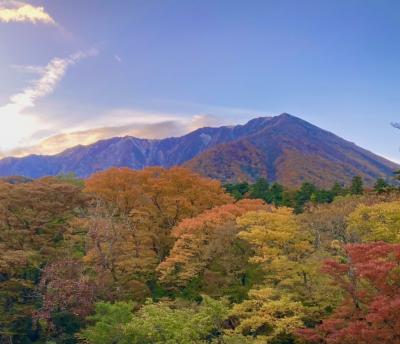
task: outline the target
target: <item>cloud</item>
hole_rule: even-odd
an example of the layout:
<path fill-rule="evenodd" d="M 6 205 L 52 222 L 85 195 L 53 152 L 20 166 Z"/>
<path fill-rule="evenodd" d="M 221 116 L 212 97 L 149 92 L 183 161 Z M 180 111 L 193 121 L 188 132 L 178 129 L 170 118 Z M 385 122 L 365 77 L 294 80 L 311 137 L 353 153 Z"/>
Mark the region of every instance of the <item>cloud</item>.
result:
<path fill-rule="evenodd" d="M 38 74 L 43 74 L 45 71 L 45 67 L 41 66 L 23 65 L 11 65 L 10 67 L 21 73 Z"/>
<path fill-rule="evenodd" d="M 24 114 L 24 111 L 34 108 L 38 100 L 52 93 L 55 89 L 66 73 L 67 69 L 82 59 L 97 54 L 97 50 L 88 50 L 75 53 L 65 58 L 53 58 L 42 70 L 38 68 L 34 71 L 40 74 L 39 79 L 35 80 L 31 85 L 20 92 L 11 96 L 8 103 L 0 108 L 0 148 L 12 147 L 18 145 L 23 138 L 30 135 L 39 129 L 36 117 Z M 32 65 L 27 68 L 32 70 Z"/>
<path fill-rule="evenodd" d="M 50 136 L 42 140 L 37 144 L 32 146 L 15 148 L 7 151 L 0 154 L 0 158 L 7 156 L 25 156 L 31 154 L 56 154 L 68 148 L 78 145 L 87 145 L 96 142 L 100 140 L 114 137 L 133 136 L 140 138 L 159 139 L 174 136 L 180 136 L 201 127 L 215 125 L 218 121 L 218 117 L 210 115 L 197 115 L 190 118 L 183 118 L 168 120 L 163 120 L 150 123 L 140 122 L 132 122 L 126 125 L 118 126 L 103 127 L 60 134 Z M 37 135 L 41 136 L 42 132 Z"/>
<path fill-rule="evenodd" d="M 76 63 L 83 58 L 96 54 L 96 51 L 92 51 L 75 53 L 66 58 L 54 58 L 45 68 L 40 79 L 34 82 L 32 86 L 27 88 L 20 93 L 13 95 L 10 99 L 11 102 L 6 106 L 13 108 L 19 112 L 27 108 L 35 106 L 35 101 L 40 98 L 52 93 L 60 81 L 64 76 L 68 67 Z"/>
<path fill-rule="evenodd" d="M 214 126 L 221 125 L 223 122 L 220 117 L 210 114 L 204 114 L 202 115 L 197 115 L 193 116 L 192 120 L 189 127 L 188 128 L 190 131 L 194 130 L 198 128 L 209 126 Z"/>
<path fill-rule="evenodd" d="M 55 20 L 47 13 L 43 7 L 36 7 L 29 4 L 17 1 L 0 1 L 0 22 L 6 22 L 4 23 L 15 22 L 29 22 L 34 24 L 39 23 L 49 24 L 52 25 L 56 25 Z"/>

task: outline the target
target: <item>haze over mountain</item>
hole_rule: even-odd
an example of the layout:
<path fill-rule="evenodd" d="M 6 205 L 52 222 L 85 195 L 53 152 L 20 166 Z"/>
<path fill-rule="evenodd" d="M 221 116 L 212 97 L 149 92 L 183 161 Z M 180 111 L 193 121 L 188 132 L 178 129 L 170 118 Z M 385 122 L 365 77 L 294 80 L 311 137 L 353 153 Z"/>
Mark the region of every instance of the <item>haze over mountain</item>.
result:
<path fill-rule="evenodd" d="M 129 136 L 103 140 L 87 146 L 77 146 L 52 156 L 31 155 L 23 158 L 8 157 L 0 160 L 0 176 L 10 176 L 17 175 L 34 178 L 72 172 L 81 177 L 86 177 L 96 172 L 112 167 L 129 167 L 137 170 L 150 166 L 160 166 L 167 167 L 182 165 L 190 168 L 200 173 L 226 182 L 253 181 L 260 177 L 264 177 L 271 181 L 278 181 L 288 186 L 297 186 L 303 181 L 310 181 L 321 186 L 330 186 L 336 181 L 347 184 L 354 175 L 361 175 L 369 185 L 378 177 L 389 178 L 398 165 L 359 147 L 327 131 L 321 129 L 299 118 L 284 113 L 278 116 L 256 118 L 243 125 L 225 126 L 216 128 L 204 127 L 183 136 L 164 139 L 141 139 Z"/>

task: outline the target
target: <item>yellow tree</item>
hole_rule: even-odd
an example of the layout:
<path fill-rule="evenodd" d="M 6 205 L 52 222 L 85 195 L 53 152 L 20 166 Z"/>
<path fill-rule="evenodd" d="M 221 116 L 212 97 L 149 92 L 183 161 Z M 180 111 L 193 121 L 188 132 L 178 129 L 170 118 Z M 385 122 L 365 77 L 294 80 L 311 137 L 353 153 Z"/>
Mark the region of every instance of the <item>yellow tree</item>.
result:
<path fill-rule="evenodd" d="M 304 307 L 300 302 L 292 300 L 290 296 L 277 294 L 275 290 L 271 288 L 266 287 L 258 289 L 254 289 L 249 292 L 249 299 L 241 303 L 234 306 L 231 312 L 232 321 L 239 318 L 239 322 L 233 331 L 227 331 L 228 337 L 237 334 L 245 336 L 249 336 L 257 339 L 257 343 L 267 343 L 274 338 L 287 335 L 292 333 L 303 325 Z"/>
<path fill-rule="evenodd" d="M 348 217 L 348 229 L 349 233 L 363 241 L 383 241 L 391 243 L 400 243 L 400 201 L 394 201 L 392 202 L 388 202 L 371 205 L 360 204 Z"/>
<path fill-rule="evenodd" d="M 326 284 L 326 278 L 322 277 L 319 271 L 319 264 L 322 258 L 313 244 L 312 236 L 310 232 L 299 225 L 298 217 L 288 208 L 279 208 L 269 212 L 249 212 L 238 218 L 237 222 L 242 230 L 238 235 L 252 246 L 255 252 L 254 256 L 250 260 L 261 265 L 265 273 L 264 283 L 250 291 L 250 299 L 234 307 L 231 316 L 238 319 L 239 323 L 234 330 L 243 334 L 259 335 L 267 341 L 275 337 L 289 335 L 307 318 L 318 319 L 323 313 L 325 308 L 331 305 L 337 297 Z M 325 292 L 333 295 L 327 298 Z"/>
<path fill-rule="evenodd" d="M 248 265 L 247 261 L 251 252 L 242 240 L 237 238 L 239 228 L 236 223 L 236 218 L 249 211 L 266 210 L 271 208 L 259 200 L 243 200 L 233 204 L 223 205 L 204 212 L 196 217 L 184 220 L 172 230 L 172 235 L 176 240 L 168 258 L 159 265 L 157 269 L 160 281 L 169 288 L 176 289 L 184 288 L 195 278 L 200 279 L 202 286 L 202 291 L 217 296 L 223 292 L 223 288 L 232 283 L 246 284 L 246 269 Z"/>
<path fill-rule="evenodd" d="M 270 212 L 249 212 L 242 216 L 237 221 L 242 230 L 238 235 L 238 237 L 250 243 L 255 251 L 255 255 L 249 260 L 263 265 L 266 271 L 273 272 L 266 277 L 274 283 L 281 282 L 290 271 L 296 271 L 300 268 L 298 263 L 303 261 L 305 257 L 309 256 L 312 251 L 312 247 L 308 233 L 300 231 L 297 221 L 291 209 L 283 207 Z"/>

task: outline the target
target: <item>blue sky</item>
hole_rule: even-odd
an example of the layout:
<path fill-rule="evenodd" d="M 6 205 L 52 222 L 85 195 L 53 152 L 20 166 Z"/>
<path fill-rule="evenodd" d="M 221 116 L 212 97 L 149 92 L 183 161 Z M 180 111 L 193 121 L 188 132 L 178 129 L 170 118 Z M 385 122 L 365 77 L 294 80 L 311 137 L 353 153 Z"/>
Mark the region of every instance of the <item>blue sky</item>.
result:
<path fill-rule="evenodd" d="M 291 113 L 386 157 L 400 162 L 400 131 L 391 127 L 389 122 L 400 121 L 400 0 L 295 0 L 264 1 L 218 0 L 80 0 L 18 1 L 0 0 L 0 155 L 36 153 L 54 153 L 70 145 L 88 143 L 104 137 L 129 134 L 152 137 L 179 135 L 200 126 L 241 123 L 253 117 Z"/>

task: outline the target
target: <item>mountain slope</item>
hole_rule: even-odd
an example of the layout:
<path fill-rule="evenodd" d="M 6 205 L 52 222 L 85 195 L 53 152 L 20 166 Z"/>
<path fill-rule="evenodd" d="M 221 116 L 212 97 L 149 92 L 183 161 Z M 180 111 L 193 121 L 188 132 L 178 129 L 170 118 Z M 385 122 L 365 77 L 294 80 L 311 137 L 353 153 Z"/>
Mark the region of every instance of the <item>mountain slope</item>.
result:
<path fill-rule="evenodd" d="M 86 177 L 97 171 L 113 167 L 128 167 L 139 169 L 149 166 L 160 166 L 169 167 L 182 164 L 200 173 L 226 181 L 252 181 L 259 177 L 265 177 L 272 181 L 278 180 L 288 186 L 296 186 L 306 179 L 325 186 L 336 181 L 347 182 L 355 175 L 362 175 L 369 184 L 378 177 L 386 178 L 392 174 L 397 165 L 296 117 L 286 114 L 280 116 L 256 118 L 243 125 L 199 129 L 181 137 L 153 140 L 126 137 L 103 140 L 87 146 L 76 146 L 54 156 L 43 156 L 33 155 L 22 158 L 7 158 L 0 160 L 0 176 L 20 175 L 31 178 L 73 172 L 82 177 Z"/>
<path fill-rule="evenodd" d="M 361 175 L 369 186 L 379 177 L 386 178 L 391 176 L 398 165 L 359 147 L 354 144 L 298 118 L 287 114 L 283 114 L 272 119 L 268 125 L 257 132 L 234 142 L 214 147 L 191 160 L 184 165 L 202 174 L 228 182 L 235 181 L 253 181 L 259 177 L 264 177 L 270 180 L 277 180 L 287 186 L 297 186 L 304 181 L 311 181 L 321 186 L 330 186 L 336 181 L 348 183 L 354 175 Z M 250 165 L 247 157 L 251 155 L 260 158 L 251 160 L 255 163 Z M 228 160 L 234 164 L 234 168 L 224 161 Z M 244 157 L 243 148 L 238 147 L 246 147 L 247 153 Z"/>

